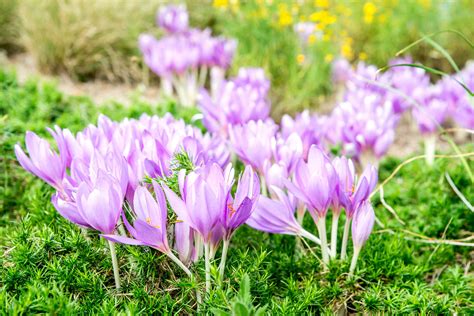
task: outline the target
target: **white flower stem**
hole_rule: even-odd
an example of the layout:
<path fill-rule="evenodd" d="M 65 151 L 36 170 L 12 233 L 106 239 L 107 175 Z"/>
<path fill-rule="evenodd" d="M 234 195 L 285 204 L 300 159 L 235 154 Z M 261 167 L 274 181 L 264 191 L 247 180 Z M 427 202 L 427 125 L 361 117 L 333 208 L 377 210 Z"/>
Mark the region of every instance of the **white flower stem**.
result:
<path fill-rule="evenodd" d="M 262 175 L 260 175 L 261 190 L 261 194 L 267 197 L 268 195 L 268 193 L 266 183 L 265 177 Z"/>
<path fill-rule="evenodd" d="M 210 255 L 209 243 L 207 242 L 204 243 L 205 255 L 205 275 L 206 289 L 206 293 L 209 294 L 210 290 Z"/>
<path fill-rule="evenodd" d="M 119 270 L 116 252 L 115 247 L 115 243 L 109 240 L 108 240 L 110 251 L 113 267 L 114 276 L 116 288 L 118 290 L 120 290 L 121 286 L 120 281 Z"/>
<path fill-rule="evenodd" d="M 220 279 L 221 281 L 223 280 L 226 262 L 227 254 L 230 241 L 229 240 L 225 238 L 223 241 L 223 246 L 221 260 L 219 266 Z"/>
<path fill-rule="evenodd" d="M 341 260 L 345 260 L 347 255 L 347 245 L 349 234 L 350 228 L 350 224 L 351 220 L 346 214 L 346 219 L 344 229 L 343 238 L 341 248 Z"/>
<path fill-rule="evenodd" d="M 316 224 L 318 229 L 319 235 L 321 242 L 321 247 L 323 262 L 326 269 L 329 262 L 329 257 L 327 241 L 326 228 L 326 216 L 319 217 L 318 215 L 318 219 Z"/>
<path fill-rule="evenodd" d="M 425 154 L 425 159 L 428 166 L 432 166 L 434 163 L 435 158 L 436 142 L 436 134 L 431 134 L 427 136 L 426 136 L 424 140 Z"/>
<path fill-rule="evenodd" d="M 338 229 L 338 221 L 340 214 L 339 212 L 334 212 L 336 213 L 333 213 L 332 223 L 331 234 L 331 247 L 330 245 L 331 253 L 331 258 L 336 258 L 337 252 L 337 237 Z"/>
<path fill-rule="evenodd" d="M 300 233 L 299 235 L 319 245 L 321 245 L 321 242 L 319 238 L 307 231 L 303 229 Z"/>
<path fill-rule="evenodd" d="M 352 278 L 354 272 L 357 264 L 357 262 L 361 248 L 362 247 L 354 247 L 354 251 L 353 256 L 351 262 L 349 274 L 349 278 Z"/>

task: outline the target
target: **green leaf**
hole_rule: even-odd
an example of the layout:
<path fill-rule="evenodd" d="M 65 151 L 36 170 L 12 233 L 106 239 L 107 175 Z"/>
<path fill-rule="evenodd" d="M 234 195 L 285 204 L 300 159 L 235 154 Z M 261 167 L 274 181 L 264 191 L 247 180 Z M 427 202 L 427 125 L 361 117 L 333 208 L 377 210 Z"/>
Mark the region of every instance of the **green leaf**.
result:
<path fill-rule="evenodd" d="M 233 305 L 233 312 L 232 314 L 236 316 L 249 316 L 250 314 L 247 306 L 240 302 L 235 302 Z"/>
<path fill-rule="evenodd" d="M 244 276 L 243 276 L 240 284 L 239 297 L 245 302 L 251 303 L 250 300 L 251 299 L 250 294 L 250 280 L 248 274 L 244 274 Z"/>

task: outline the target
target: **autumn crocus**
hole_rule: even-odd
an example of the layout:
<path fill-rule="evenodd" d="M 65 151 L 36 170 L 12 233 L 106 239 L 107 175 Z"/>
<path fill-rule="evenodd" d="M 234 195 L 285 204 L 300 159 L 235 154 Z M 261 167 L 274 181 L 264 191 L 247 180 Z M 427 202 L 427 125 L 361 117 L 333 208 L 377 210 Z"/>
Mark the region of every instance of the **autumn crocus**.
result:
<path fill-rule="evenodd" d="M 27 130 L 25 139 L 26 147 L 29 154 L 29 158 L 17 143 L 15 146 L 15 153 L 18 160 L 22 167 L 29 172 L 35 175 L 59 191 L 63 191 L 63 182 L 66 172 L 66 168 L 65 161 L 61 158 L 59 154 L 52 150 L 49 143 L 32 132 L 28 131 Z"/>
<path fill-rule="evenodd" d="M 346 158 L 345 156 L 340 157 L 336 157 L 331 161 L 337 176 L 337 184 L 336 191 L 333 197 L 331 205 L 333 217 L 332 219 L 331 240 L 331 257 L 335 259 L 337 251 L 337 238 L 338 222 L 342 207 L 349 206 L 351 194 L 353 194 L 355 178 L 355 168 L 352 160 Z"/>
<path fill-rule="evenodd" d="M 96 181 L 91 185 L 84 182 L 79 187 L 77 192 L 76 201 L 78 211 L 89 226 L 105 234 L 113 234 L 115 230 L 122 211 L 123 196 L 120 187 L 120 183 L 114 178 L 103 171 L 99 170 Z M 114 243 L 109 240 L 109 244 L 113 265 L 116 288 L 120 290 L 120 281 L 119 272 Z"/>
<path fill-rule="evenodd" d="M 188 13 L 184 5 L 168 5 L 159 8 L 157 15 L 157 24 L 169 33 L 181 33 L 187 31 L 189 26 L 188 25 L 189 18 Z"/>
<path fill-rule="evenodd" d="M 318 238 L 304 229 L 295 217 L 296 200 L 288 197 L 280 188 L 271 185 L 270 190 L 276 198 L 271 199 L 262 195 L 259 199 L 255 210 L 251 215 L 246 222 L 247 225 L 257 230 L 275 234 L 280 234 L 293 235 L 306 238 L 318 244 L 321 244 Z"/>
<path fill-rule="evenodd" d="M 321 245 L 323 261 L 326 265 L 329 261 L 329 257 L 326 232 L 326 215 L 336 189 L 337 183 L 337 177 L 333 167 L 328 158 L 317 146 L 313 145 L 309 151 L 307 163 L 301 158 L 296 167 L 293 182 L 287 180 L 285 184 L 290 192 L 296 197 L 306 204 L 307 208 L 317 227 L 321 241 Z"/>
<path fill-rule="evenodd" d="M 110 241 L 133 245 L 148 246 L 158 250 L 165 254 L 179 266 L 188 276 L 192 276 L 190 270 L 174 255 L 169 246 L 167 235 L 167 207 L 165 197 L 161 188 L 154 180 L 152 185 L 155 195 L 154 197 L 146 187 L 141 186 L 136 189 L 133 201 L 133 207 L 131 211 L 132 223 L 129 222 L 124 213 L 123 217 L 124 223 L 128 231 L 133 238 L 111 234 L 106 234 L 102 236 Z M 180 238 L 185 238 L 185 236 L 180 236 Z"/>
<path fill-rule="evenodd" d="M 355 270 L 359 254 L 363 246 L 367 240 L 372 231 L 375 219 L 374 211 L 370 201 L 364 201 L 358 208 L 355 214 L 354 219 L 352 223 L 352 236 L 354 251 L 351 263 L 349 275 L 352 276 Z"/>
<path fill-rule="evenodd" d="M 204 244 L 205 254 L 206 286 L 206 292 L 210 291 L 210 249 L 213 229 L 218 225 L 220 217 L 226 207 L 227 198 L 230 188 L 223 170 L 220 166 L 214 163 L 210 163 L 186 175 L 185 170 L 181 170 L 179 174 L 179 187 L 180 197 L 168 187 L 164 184 L 163 189 L 172 208 L 178 216 L 178 219 L 188 223 L 191 228 L 198 232 Z"/>
<path fill-rule="evenodd" d="M 222 214 L 220 221 L 223 231 L 223 247 L 221 261 L 219 267 L 220 274 L 222 279 L 224 273 L 228 249 L 231 238 L 236 229 L 246 222 L 251 215 L 254 209 L 260 195 L 260 185 L 258 176 L 250 166 L 246 166 L 245 170 L 238 181 L 234 199 L 229 192 L 226 202 L 227 206 Z"/>
<path fill-rule="evenodd" d="M 356 186 L 356 181 L 354 175 L 351 170 L 352 169 L 349 165 L 348 172 L 344 172 L 340 174 L 340 182 L 347 184 L 340 187 L 338 194 L 340 203 L 344 206 L 346 214 L 346 218 L 341 249 L 341 259 L 346 259 L 347 244 L 351 221 L 359 206 L 369 199 L 371 194 L 375 188 L 378 180 L 378 170 L 375 166 L 368 165 L 364 170 L 362 174 L 359 178 Z M 346 163 L 350 164 L 348 161 Z"/>

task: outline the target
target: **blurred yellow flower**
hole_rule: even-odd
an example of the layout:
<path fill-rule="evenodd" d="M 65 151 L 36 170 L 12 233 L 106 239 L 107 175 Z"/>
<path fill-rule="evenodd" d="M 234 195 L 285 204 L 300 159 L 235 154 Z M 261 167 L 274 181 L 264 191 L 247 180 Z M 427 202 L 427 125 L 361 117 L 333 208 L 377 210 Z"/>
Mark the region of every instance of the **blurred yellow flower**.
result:
<path fill-rule="evenodd" d="M 316 36 L 315 34 L 311 34 L 310 36 L 309 34 L 308 40 L 308 44 L 314 44 L 316 41 Z"/>
<path fill-rule="evenodd" d="M 296 59 L 297 59 L 298 64 L 300 64 L 300 65 L 304 63 L 305 59 L 305 56 L 304 55 L 300 53 L 301 54 L 298 54 Z"/>
<path fill-rule="evenodd" d="M 329 8 L 329 0 L 315 0 L 314 2 L 314 6 L 316 6 L 316 7 L 325 9 Z"/>
<path fill-rule="evenodd" d="M 364 52 L 360 52 L 359 55 L 359 60 L 367 60 L 368 57 L 366 53 Z"/>
<path fill-rule="evenodd" d="M 431 6 L 431 0 L 419 0 L 418 2 L 425 8 L 430 8 Z"/>
<path fill-rule="evenodd" d="M 332 54 L 326 54 L 324 58 L 325 62 L 329 63 L 333 61 L 334 57 Z"/>
<path fill-rule="evenodd" d="M 337 20 L 336 16 L 332 15 L 327 11 L 325 10 L 321 10 L 323 11 L 318 11 L 311 14 L 309 18 L 310 18 L 310 20 L 314 22 L 318 22 L 325 26 L 331 24 L 335 23 Z"/>
<path fill-rule="evenodd" d="M 214 7 L 226 9 L 229 5 L 229 1 L 227 0 L 214 0 L 213 3 L 213 5 Z"/>
<path fill-rule="evenodd" d="M 377 11 L 377 9 L 374 3 L 370 2 L 366 2 L 364 5 L 363 10 L 364 17 L 364 21 L 366 24 L 370 24 L 373 22 L 374 16 Z"/>
<path fill-rule="evenodd" d="M 347 37 L 343 39 L 343 42 L 341 46 L 341 55 L 347 59 L 351 59 L 355 56 L 354 55 L 352 47 L 353 39 L 349 37 Z"/>

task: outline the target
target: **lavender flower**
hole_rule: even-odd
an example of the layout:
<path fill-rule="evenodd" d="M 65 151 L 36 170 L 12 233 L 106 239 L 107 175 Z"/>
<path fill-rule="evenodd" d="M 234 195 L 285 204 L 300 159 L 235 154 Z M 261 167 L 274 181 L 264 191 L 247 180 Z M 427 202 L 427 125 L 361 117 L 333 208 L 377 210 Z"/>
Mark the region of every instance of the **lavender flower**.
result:
<path fill-rule="evenodd" d="M 369 201 L 362 203 L 356 212 L 352 226 L 352 237 L 354 248 L 354 252 L 350 268 L 350 275 L 352 275 L 355 269 L 360 251 L 371 233 L 374 224 L 375 218 L 375 214 L 372 206 Z"/>
<path fill-rule="evenodd" d="M 320 244 L 320 240 L 316 237 L 302 228 L 302 227 L 295 217 L 296 200 L 290 198 L 279 188 L 272 186 L 270 188 L 276 198 L 272 199 L 266 197 L 262 195 L 260 197 L 255 210 L 245 223 L 255 229 L 270 233 L 281 234 L 294 235 L 307 238 L 312 241 Z"/>
<path fill-rule="evenodd" d="M 15 145 L 15 153 L 18 160 L 24 169 L 40 178 L 58 190 L 63 190 L 63 186 L 62 182 L 65 176 L 66 170 L 66 166 L 64 160 L 55 152 L 51 149 L 49 143 L 45 140 L 37 136 L 35 133 L 28 131 L 25 138 L 26 147 L 30 155 L 30 158 L 25 154 L 19 145 Z"/>
<path fill-rule="evenodd" d="M 185 32 L 188 28 L 188 19 L 189 21 L 188 13 L 184 5 L 167 5 L 160 8 L 157 15 L 157 24 L 164 29 L 169 33 L 180 33 Z"/>
<path fill-rule="evenodd" d="M 326 155 L 314 145 L 310 148 L 307 162 L 300 160 L 297 165 L 295 171 L 294 182 L 286 181 L 286 185 L 289 191 L 296 197 L 306 204 L 309 212 L 317 226 L 321 241 L 321 245 L 323 260 L 326 266 L 329 261 L 329 255 L 327 251 L 327 242 L 325 222 L 327 212 L 330 205 L 337 186 L 337 177 L 335 171 Z"/>

